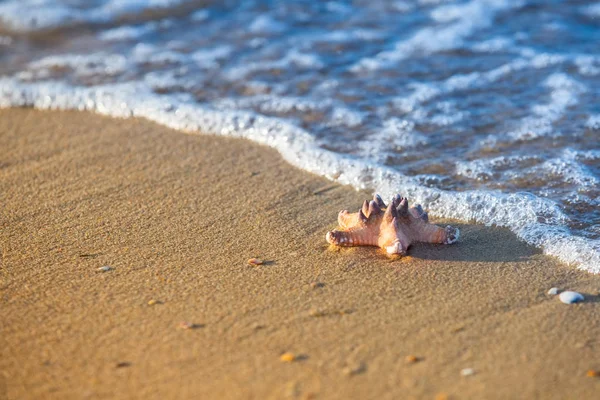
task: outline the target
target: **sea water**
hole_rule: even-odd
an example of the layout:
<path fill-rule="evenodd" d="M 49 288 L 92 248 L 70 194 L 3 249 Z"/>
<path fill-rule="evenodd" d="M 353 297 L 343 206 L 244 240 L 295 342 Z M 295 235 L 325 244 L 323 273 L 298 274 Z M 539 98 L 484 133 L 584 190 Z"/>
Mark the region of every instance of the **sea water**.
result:
<path fill-rule="evenodd" d="M 519 238 L 588 272 L 600 272 L 600 2 L 510 0 L 324 1 L 70 0 L 7 0 L 0 3 L 0 107 L 32 106 L 37 108 L 89 110 L 114 117 L 143 117 L 182 131 L 241 137 L 276 148 L 289 163 L 329 179 L 390 197 L 398 192 L 428 209 L 432 215 L 510 228 Z"/>

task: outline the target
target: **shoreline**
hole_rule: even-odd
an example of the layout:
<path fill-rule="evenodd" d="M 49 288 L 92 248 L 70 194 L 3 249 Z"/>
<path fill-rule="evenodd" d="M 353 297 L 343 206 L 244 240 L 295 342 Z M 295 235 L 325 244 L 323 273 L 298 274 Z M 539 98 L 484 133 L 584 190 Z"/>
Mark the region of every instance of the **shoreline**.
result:
<path fill-rule="evenodd" d="M 600 273 L 600 259 L 594 245 L 594 239 L 576 234 L 565 236 L 564 225 L 547 225 L 542 221 L 549 220 L 561 221 L 566 217 L 557 202 L 523 192 L 505 193 L 485 190 L 449 191 L 420 184 L 404 174 L 395 172 L 392 168 L 375 166 L 365 160 L 341 156 L 318 145 L 310 134 L 303 128 L 277 118 L 262 116 L 256 119 L 253 113 L 242 111 L 219 111 L 176 101 L 172 104 L 158 107 L 164 100 L 140 83 L 118 84 L 107 92 L 105 88 L 72 86 L 64 83 L 26 83 L 9 77 L 0 79 L 3 87 L 0 99 L 4 106 L 31 107 L 41 110 L 77 110 L 85 102 L 88 111 L 117 118 L 142 118 L 168 128 L 195 135 L 205 132 L 221 133 L 223 137 L 248 138 L 254 143 L 275 149 L 293 166 L 324 177 L 333 177 L 337 184 L 360 187 L 366 171 L 371 171 L 374 178 L 368 184 L 385 197 L 394 196 L 397 187 L 403 187 L 404 194 L 435 214 L 448 218 L 465 219 L 490 226 L 508 227 L 522 240 L 543 250 L 547 254 L 587 272 Z M 65 100 L 70 98 L 80 99 L 74 103 Z M 270 132 L 278 132 L 274 137 Z M 503 214 L 503 209 L 511 211 Z"/>
<path fill-rule="evenodd" d="M 212 397 L 217 398 L 431 398 L 444 394 L 451 398 L 504 398 L 508 397 L 589 398 L 600 389 L 600 380 L 586 376 L 587 370 L 599 370 L 600 330 L 596 323 L 600 277 L 564 265 L 519 240 L 509 230 L 458 223 L 462 239 L 452 246 L 412 245 L 408 256 L 393 261 L 374 248 L 329 248 L 324 234 L 336 225 L 337 212 L 344 208 L 354 211 L 370 194 L 336 184 L 288 165 L 275 150 L 240 139 L 184 134 L 141 119 L 117 120 L 79 111 L 1 110 L 0 199 L 3 205 L 2 226 L 2 372 L 8 398 Z M 553 286 L 583 292 L 589 300 L 581 304 L 566 305 L 545 293 Z M 279 358 L 286 351 L 299 356 L 293 363 L 282 363 Z M 269 262 L 252 268 L 245 261 L 255 256 Z M 196 325 L 194 329 L 178 329 L 182 320 Z M 460 377 L 461 369 L 474 368 L 473 376 Z M 410 354 L 417 357 L 415 364 L 404 361 Z M 110 272 L 96 270 L 108 264 Z"/>

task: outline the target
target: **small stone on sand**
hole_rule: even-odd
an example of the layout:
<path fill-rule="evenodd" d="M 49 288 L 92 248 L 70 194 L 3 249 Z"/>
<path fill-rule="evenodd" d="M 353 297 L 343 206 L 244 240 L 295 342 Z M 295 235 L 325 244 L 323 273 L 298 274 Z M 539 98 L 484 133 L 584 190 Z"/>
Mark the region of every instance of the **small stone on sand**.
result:
<path fill-rule="evenodd" d="M 149 300 L 147 304 L 151 306 L 157 304 L 161 303 L 160 302 L 154 299 L 150 299 L 152 300 Z"/>
<path fill-rule="evenodd" d="M 586 374 L 587 377 L 600 377 L 600 371 L 596 370 L 588 370 Z"/>
<path fill-rule="evenodd" d="M 584 300 L 584 296 L 577 292 L 571 291 L 564 291 L 566 292 L 562 292 L 559 296 L 560 300 L 561 301 L 566 304 L 570 304 L 579 302 Z"/>
<path fill-rule="evenodd" d="M 549 295 L 557 295 L 559 291 L 559 289 L 555 287 L 554 287 L 550 289 L 549 289 L 547 293 Z"/>
<path fill-rule="evenodd" d="M 122 368 L 131 366 L 131 364 L 132 363 L 124 361 L 126 362 L 119 362 L 116 364 L 116 368 Z"/>
<path fill-rule="evenodd" d="M 252 258 L 248 260 L 248 264 L 253 266 L 262 265 L 263 263 L 262 259 Z"/>
<path fill-rule="evenodd" d="M 292 362 L 296 360 L 296 356 L 292 353 L 286 352 L 280 356 L 280 360 L 283 362 Z"/>
<path fill-rule="evenodd" d="M 413 355 L 409 355 L 405 357 L 405 362 L 411 364 L 418 362 L 420 360 L 415 356 Z"/>
<path fill-rule="evenodd" d="M 98 268 L 97 267 L 97 271 L 104 272 L 110 271 L 112 268 L 109 266 L 103 266 Z"/>
<path fill-rule="evenodd" d="M 462 369 L 460 373 L 462 377 L 463 376 L 469 376 L 474 375 L 475 371 L 471 368 L 464 368 L 466 369 Z"/>

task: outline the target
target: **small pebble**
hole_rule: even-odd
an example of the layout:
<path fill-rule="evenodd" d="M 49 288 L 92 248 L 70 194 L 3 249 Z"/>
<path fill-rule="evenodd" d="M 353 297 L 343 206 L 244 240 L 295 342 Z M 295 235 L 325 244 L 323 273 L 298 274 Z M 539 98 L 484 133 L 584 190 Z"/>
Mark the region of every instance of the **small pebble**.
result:
<path fill-rule="evenodd" d="M 157 304 L 161 303 L 160 302 L 154 299 L 150 299 L 152 300 L 149 300 L 147 304 L 151 306 Z"/>
<path fill-rule="evenodd" d="M 405 362 L 410 364 L 415 363 L 420 360 L 415 356 L 413 355 L 409 355 L 405 357 Z"/>
<path fill-rule="evenodd" d="M 566 292 L 562 292 L 559 296 L 560 300 L 561 301 L 566 304 L 570 304 L 579 302 L 584 300 L 584 296 L 577 292 L 571 291 L 564 291 Z"/>
<path fill-rule="evenodd" d="M 460 373 L 462 377 L 463 376 L 469 376 L 474 375 L 475 371 L 471 368 L 464 368 L 466 369 L 462 369 Z"/>
<path fill-rule="evenodd" d="M 554 287 L 550 289 L 549 290 L 547 293 L 549 295 L 557 295 L 559 291 L 559 289 L 555 287 Z"/>
<path fill-rule="evenodd" d="M 109 266 L 103 266 L 96 269 L 101 272 L 106 272 L 111 270 L 112 268 Z"/>
<path fill-rule="evenodd" d="M 255 258 L 252 258 L 248 260 L 248 264 L 254 266 L 261 265 L 263 264 L 263 260 Z"/>
<path fill-rule="evenodd" d="M 600 377 L 600 371 L 594 370 L 588 370 L 586 374 L 587 377 Z"/>
<path fill-rule="evenodd" d="M 286 352 L 280 356 L 280 360 L 283 362 L 292 362 L 296 360 L 296 356 L 292 353 Z"/>

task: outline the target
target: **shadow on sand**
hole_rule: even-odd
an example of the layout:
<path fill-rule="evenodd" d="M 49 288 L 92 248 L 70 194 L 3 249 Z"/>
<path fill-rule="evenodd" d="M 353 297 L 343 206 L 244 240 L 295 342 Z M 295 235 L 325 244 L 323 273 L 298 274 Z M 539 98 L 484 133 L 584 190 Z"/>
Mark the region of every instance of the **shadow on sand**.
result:
<path fill-rule="evenodd" d="M 420 243 L 415 243 L 409 249 L 408 254 L 416 258 L 451 261 L 509 262 L 524 261 L 535 255 L 542 254 L 542 251 L 518 239 L 515 234 L 505 228 L 489 227 L 478 225 L 451 223 L 451 225 L 460 229 L 461 234 L 458 242 L 450 246 Z M 445 225 L 439 222 L 440 227 Z"/>

